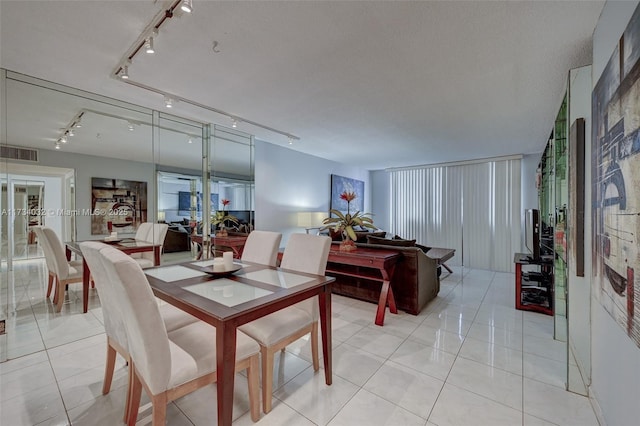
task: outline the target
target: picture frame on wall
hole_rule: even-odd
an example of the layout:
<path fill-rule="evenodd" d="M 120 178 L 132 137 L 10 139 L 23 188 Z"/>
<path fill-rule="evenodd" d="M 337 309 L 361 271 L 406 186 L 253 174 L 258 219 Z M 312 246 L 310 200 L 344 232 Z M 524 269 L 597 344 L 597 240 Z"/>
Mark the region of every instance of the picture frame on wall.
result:
<path fill-rule="evenodd" d="M 356 198 L 350 203 L 350 214 L 358 211 L 362 212 L 364 209 L 364 182 L 359 180 L 333 174 L 331 176 L 331 190 L 330 209 L 339 211 L 343 213 L 347 213 L 348 205 L 347 201 L 340 198 L 340 195 L 345 192 L 352 192 L 356 194 Z"/>
<path fill-rule="evenodd" d="M 140 223 L 147 221 L 147 182 L 108 178 L 102 178 L 92 177 L 92 196 L 91 235 L 104 235 L 114 231 L 124 233 L 135 233 Z"/>

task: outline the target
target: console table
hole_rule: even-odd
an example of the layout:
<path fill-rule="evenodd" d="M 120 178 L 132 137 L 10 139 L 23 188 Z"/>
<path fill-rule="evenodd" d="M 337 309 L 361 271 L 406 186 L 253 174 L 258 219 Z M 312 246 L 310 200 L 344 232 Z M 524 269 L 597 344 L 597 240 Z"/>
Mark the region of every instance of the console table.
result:
<path fill-rule="evenodd" d="M 426 253 L 427 256 L 437 261 L 437 264 L 444 267 L 449 273 L 453 273 L 453 270 L 448 267 L 444 262 L 445 262 L 453 257 L 455 253 L 455 249 L 442 248 L 432 247 Z"/>
<path fill-rule="evenodd" d="M 383 326 L 386 308 L 387 304 L 391 313 L 397 314 L 397 309 L 393 292 L 390 283 L 392 278 L 396 263 L 400 255 L 398 251 L 377 249 L 361 248 L 350 252 L 340 251 L 337 244 L 333 244 L 330 249 L 326 271 L 328 274 L 336 274 L 377 281 L 381 281 L 382 285 L 375 320 L 375 325 Z"/>
<path fill-rule="evenodd" d="M 215 236 L 210 236 L 210 246 L 222 246 L 229 247 L 232 249 L 235 258 L 240 258 L 242 254 L 243 249 L 246 242 L 247 236 L 230 236 L 223 237 Z M 197 243 L 202 247 L 203 243 L 203 239 L 202 235 L 195 234 L 197 235 L 191 235 L 191 241 Z M 202 250 L 198 256 L 198 259 L 200 259 L 202 255 Z"/>

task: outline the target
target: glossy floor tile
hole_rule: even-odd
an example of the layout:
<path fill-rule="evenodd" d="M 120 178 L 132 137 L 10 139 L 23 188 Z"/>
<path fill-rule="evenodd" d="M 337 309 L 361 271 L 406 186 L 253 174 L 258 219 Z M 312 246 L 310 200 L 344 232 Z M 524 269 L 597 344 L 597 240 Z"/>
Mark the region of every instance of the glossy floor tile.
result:
<path fill-rule="evenodd" d="M 273 410 L 259 419 L 257 425 L 440 426 L 481 425 L 598 425 L 588 398 L 565 391 L 566 371 L 566 344 L 555 340 L 553 316 L 514 310 L 514 275 L 454 267 L 454 274 L 443 274 L 440 293 L 418 316 L 387 313 L 384 327 L 374 325 L 376 305 L 336 295 L 332 297 L 333 365 L 333 384 L 326 387 L 323 368 L 313 372 L 308 337 L 298 340 L 276 355 L 274 366 Z M 106 346 L 103 324 L 104 320 L 97 293 L 91 289 L 89 313 L 82 314 L 81 290 L 73 285 L 66 294 L 62 312 L 55 313 L 51 302 L 46 299 L 46 268 L 41 260 L 18 262 L 8 281 L 0 284 L 0 291 L 9 296 L 7 335 L 1 348 L 10 360 L 0 364 L 0 425 L 111 425 L 122 424 L 128 367 L 120 357 L 117 362 L 111 392 L 105 396 L 101 393 Z M 176 401 L 167 408 L 167 424 L 180 426 L 216 424 L 216 388 L 212 385 Z M 234 425 L 252 425 L 248 405 L 246 376 L 237 374 L 233 414 Z M 144 392 L 138 425 L 151 425 L 149 399 Z"/>

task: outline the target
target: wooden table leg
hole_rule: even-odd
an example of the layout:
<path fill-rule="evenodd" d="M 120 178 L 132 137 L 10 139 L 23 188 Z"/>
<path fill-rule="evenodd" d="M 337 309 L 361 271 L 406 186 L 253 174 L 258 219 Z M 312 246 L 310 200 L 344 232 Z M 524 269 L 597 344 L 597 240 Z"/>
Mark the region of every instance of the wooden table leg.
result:
<path fill-rule="evenodd" d="M 154 266 L 159 266 L 160 264 L 160 246 L 154 246 Z"/>
<path fill-rule="evenodd" d="M 90 271 L 87 263 L 84 257 L 82 262 L 83 268 L 83 273 L 82 277 L 83 287 L 83 313 L 87 313 L 88 309 L 89 284 L 90 278 Z"/>
<path fill-rule="evenodd" d="M 445 263 L 441 263 L 441 267 L 442 265 L 449 273 L 453 273 L 453 270 L 446 265 Z"/>
<path fill-rule="evenodd" d="M 325 286 L 325 290 L 318 295 L 321 332 L 321 336 L 323 348 L 323 358 L 325 374 L 325 381 L 327 385 L 332 385 L 332 336 L 331 313 L 331 289 L 329 286 Z"/>
<path fill-rule="evenodd" d="M 223 325 L 216 327 L 217 387 L 217 398 L 218 420 L 217 424 L 221 426 L 230 426 L 232 422 L 235 371 L 236 347 L 236 327 L 229 324 L 221 324 Z"/>
<path fill-rule="evenodd" d="M 71 260 L 71 256 L 72 252 L 71 251 L 68 247 L 69 246 L 65 246 L 65 252 L 67 261 L 69 261 Z"/>
<path fill-rule="evenodd" d="M 383 281 L 377 310 L 375 322 L 376 325 L 383 326 L 385 313 L 387 304 L 387 302 L 391 313 L 397 314 L 397 308 L 394 295 L 390 283 L 394 267 L 393 265 L 388 273 L 386 269 L 380 269 L 383 279 Z"/>

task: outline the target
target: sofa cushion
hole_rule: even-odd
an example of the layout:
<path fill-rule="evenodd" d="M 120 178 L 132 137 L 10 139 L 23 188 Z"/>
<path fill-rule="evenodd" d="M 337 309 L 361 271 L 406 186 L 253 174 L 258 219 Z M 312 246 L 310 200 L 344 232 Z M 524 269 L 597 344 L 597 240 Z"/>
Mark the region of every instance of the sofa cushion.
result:
<path fill-rule="evenodd" d="M 369 244 L 375 244 L 392 246 L 401 247 L 414 247 L 416 244 L 416 240 L 390 239 L 382 238 L 370 235 L 367 238 Z"/>
<path fill-rule="evenodd" d="M 386 231 L 378 231 L 374 232 L 364 231 L 355 231 L 357 238 L 356 242 L 367 243 L 369 237 L 375 237 L 384 238 L 386 235 Z"/>

